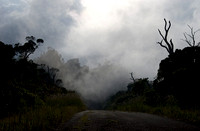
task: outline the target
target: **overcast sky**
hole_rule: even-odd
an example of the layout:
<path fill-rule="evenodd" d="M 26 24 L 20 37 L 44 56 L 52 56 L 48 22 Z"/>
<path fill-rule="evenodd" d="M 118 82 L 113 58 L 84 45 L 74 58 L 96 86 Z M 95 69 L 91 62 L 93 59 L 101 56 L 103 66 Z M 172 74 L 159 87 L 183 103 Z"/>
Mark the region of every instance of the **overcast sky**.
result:
<path fill-rule="evenodd" d="M 168 55 L 165 49 L 156 44 L 156 42 L 161 40 L 157 30 L 159 28 L 163 31 L 164 24 L 163 17 L 171 21 L 172 25 L 170 32 L 170 36 L 174 42 L 175 48 L 182 48 L 188 45 L 181 40 L 183 37 L 183 32 L 189 32 L 187 25 L 188 24 L 196 29 L 200 29 L 200 7 L 199 9 L 200 1 L 198 0 L 0 0 L 0 12 L 1 16 L 0 23 L 0 40 L 6 43 L 11 43 L 24 42 L 24 38 L 29 35 L 42 38 L 45 40 L 45 45 L 37 52 L 40 53 L 48 48 L 48 46 L 56 49 L 61 54 L 64 59 L 79 58 L 82 63 L 87 65 L 94 66 L 107 61 L 121 65 L 129 71 L 134 73 L 136 77 L 150 77 L 152 80 L 156 75 L 158 67 L 160 61 Z"/>

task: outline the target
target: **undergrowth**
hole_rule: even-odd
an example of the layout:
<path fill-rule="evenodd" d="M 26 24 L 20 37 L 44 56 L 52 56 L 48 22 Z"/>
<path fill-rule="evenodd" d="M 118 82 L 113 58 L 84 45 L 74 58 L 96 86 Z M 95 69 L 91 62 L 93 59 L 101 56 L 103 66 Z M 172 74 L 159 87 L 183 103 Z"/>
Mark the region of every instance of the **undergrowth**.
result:
<path fill-rule="evenodd" d="M 117 103 L 115 102 L 109 105 L 106 109 L 111 110 L 116 110 L 132 112 L 142 112 L 147 113 L 154 114 L 170 118 L 177 120 L 186 122 L 197 125 L 200 125 L 200 110 L 196 109 L 182 109 L 179 107 L 175 105 L 170 105 L 150 106 L 144 103 L 145 99 L 145 98 L 141 96 L 134 98 L 124 101 L 121 103 Z"/>
<path fill-rule="evenodd" d="M 69 93 L 65 95 L 56 95 L 47 97 L 42 105 L 40 105 L 30 108 L 26 109 L 26 111 L 22 113 L 16 114 L 9 117 L 4 118 L 0 120 L 0 130 L 5 131 L 52 131 L 57 129 L 60 124 L 61 124 L 68 121 L 75 113 L 85 110 L 86 108 L 77 94 L 73 93 Z"/>

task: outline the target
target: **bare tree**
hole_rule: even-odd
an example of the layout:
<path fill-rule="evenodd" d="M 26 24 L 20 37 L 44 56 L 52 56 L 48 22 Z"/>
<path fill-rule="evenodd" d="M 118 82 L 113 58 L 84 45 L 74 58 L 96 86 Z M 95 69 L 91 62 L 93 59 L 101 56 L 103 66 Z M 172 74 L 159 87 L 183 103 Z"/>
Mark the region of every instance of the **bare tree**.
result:
<path fill-rule="evenodd" d="M 199 41 L 196 45 L 195 36 L 198 31 L 200 31 L 200 29 L 199 29 L 195 31 L 193 29 L 193 27 L 192 27 L 188 25 L 188 26 L 190 29 L 190 34 L 186 33 L 186 32 L 182 34 L 184 35 L 185 39 L 181 39 L 184 41 L 191 47 L 199 46 L 200 44 L 200 43 Z"/>
<path fill-rule="evenodd" d="M 130 73 L 131 77 L 130 79 L 133 81 L 134 84 L 135 80 L 133 76 L 133 72 Z"/>
<path fill-rule="evenodd" d="M 165 18 L 164 20 L 165 24 L 164 28 L 165 32 L 165 35 L 162 34 L 159 28 L 158 31 L 161 36 L 162 38 L 163 39 L 159 42 L 157 42 L 159 45 L 167 50 L 169 54 L 173 54 L 174 52 L 174 45 L 172 41 L 172 40 L 171 38 L 169 42 L 168 40 L 168 36 L 169 30 L 171 26 L 171 22 L 169 20 L 168 24 L 169 22 L 169 26 L 167 28 L 167 22 Z M 165 44 L 164 46 L 163 42 L 164 40 Z"/>

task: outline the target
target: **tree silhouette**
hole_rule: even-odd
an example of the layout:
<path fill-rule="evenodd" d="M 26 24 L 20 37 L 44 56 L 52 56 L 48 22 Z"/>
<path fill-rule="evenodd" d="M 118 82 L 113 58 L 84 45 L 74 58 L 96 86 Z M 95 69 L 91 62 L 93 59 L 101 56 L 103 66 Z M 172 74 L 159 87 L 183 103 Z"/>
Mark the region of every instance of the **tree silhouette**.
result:
<path fill-rule="evenodd" d="M 169 56 L 160 62 L 157 78 L 154 82 L 154 86 L 157 92 L 159 93 L 163 100 L 164 100 L 170 95 L 172 95 L 178 100 L 178 104 L 182 107 L 186 108 L 193 107 L 199 107 L 200 109 L 199 98 L 200 100 L 199 91 L 199 80 L 198 80 L 200 72 L 200 67 L 199 69 L 200 63 L 200 47 L 196 46 L 194 47 L 187 47 L 181 50 L 179 49 L 176 50 L 173 55 Z"/>
<path fill-rule="evenodd" d="M 31 36 L 27 36 L 26 39 L 27 42 L 23 45 L 19 44 L 21 43 L 15 44 L 14 48 L 16 52 L 17 56 L 18 54 L 20 58 L 23 59 L 27 60 L 30 55 L 34 53 L 34 52 L 38 47 L 40 44 L 44 42 L 43 39 L 37 39 L 36 41 L 35 37 Z"/>
<path fill-rule="evenodd" d="M 27 58 L 39 47 L 39 44 L 45 42 L 41 39 L 36 39 L 32 36 L 26 37 L 26 41 L 23 45 L 19 44 L 15 44 L 14 47 L 12 45 L 6 44 L 0 41 L 0 58 L 1 62 L 0 67 L 0 74 L 1 72 L 0 79 L 0 118 L 5 117 L 10 114 L 15 113 L 23 112 L 26 107 L 34 107 L 39 102 L 43 103 L 46 96 L 60 93 L 63 94 L 67 93 L 67 91 L 62 85 L 62 80 L 57 78 L 56 74 L 59 70 L 55 68 L 50 68 L 46 65 L 47 69 L 45 69 L 45 65 L 39 65 L 35 63 L 30 59 Z"/>
<path fill-rule="evenodd" d="M 135 80 L 133 76 L 133 72 L 130 73 L 131 77 L 130 79 L 133 81 L 134 84 Z"/>
<path fill-rule="evenodd" d="M 188 25 L 188 26 L 190 29 L 190 34 L 186 33 L 187 32 L 183 33 L 183 34 L 185 38 L 186 39 L 181 39 L 184 41 L 191 47 L 199 46 L 200 44 L 200 42 L 196 43 L 195 36 L 198 31 L 200 31 L 200 29 L 199 29 L 195 31 L 193 29 L 193 27 L 192 27 Z"/>
<path fill-rule="evenodd" d="M 183 49 L 176 49 L 174 52 L 174 46 L 171 38 L 169 42 L 167 36 L 168 38 L 169 31 L 171 27 L 171 21 L 167 22 L 164 18 L 165 24 L 164 28 L 165 32 L 164 36 L 158 28 L 159 33 L 162 38 L 161 42 L 157 42 L 159 45 L 167 50 L 169 54 L 165 59 L 161 60 L 158 71 L 156 80 L 154 80 L 154 84 L 153 84 L 155 91 L 159 94 L 161 103 L 165 103 L 169 96 L 173 96 L 177 101 L 177 103 L 180 107 L 187 108 L 195 107 L 196 108 L 200 108 L 200 104 L 199 101 L 200 97 L 199 92 L 199 82 L 198 77 L 200 73 L 200 42 L 196 42 L 196 37 L 195 37 L 197 33 L 200 29 L 199 29 L 195 31 L 192 27 L 188 25 L 189 29 L 190 29 L 190 33 L 186 33 L 186 32 L 183 34 L 185 39 L 181 39 L 185 42 L 190 46 Z M 162 44 L 164 40 L 165 44 Z"/>
<path fill-rule="evenodd" d="M 171 22 L 169 20 L 169 25 L 167 28 L 167 23 L 166 19 L 164 19 L 165 23 L 164 29 L 165 31 L 165 35 L 162 34 L 159 28 L 158 31 L 162 38 L 161 42 L 157 42 L 159 45 L 167 50 L 169 54 L 170 55 L 174 53 L 174 45 L 172 41 L 172 40 L 171 38 L 169 42 L 167 37 L 168 37 L 169 30 L 171 26 Z M 163 40 L 166 44 L 166 45 L 163 44 Z"/>

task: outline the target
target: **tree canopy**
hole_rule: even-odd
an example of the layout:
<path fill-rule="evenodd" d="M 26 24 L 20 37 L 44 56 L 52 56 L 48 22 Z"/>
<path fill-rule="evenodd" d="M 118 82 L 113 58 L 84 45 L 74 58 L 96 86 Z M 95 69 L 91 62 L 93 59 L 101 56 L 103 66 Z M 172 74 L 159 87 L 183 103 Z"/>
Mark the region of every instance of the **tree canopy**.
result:
<path fill-rule="evenodd" d="M 159 92 L 163 99 L 169 95 L 173 95 L 178 101 L 180 106 L 185 107 L 200 107 L 199 101 L 200 97 L 199 93 L 200 82 L 199 84 L 198 79 L 200 72 L 200 51 L 199 42 L 196 42 L 195 36 L 196 34 L 199 30 L 194 31 L 193 27 L 188 26 L 190 29 L 190 34 L 188 33 L 184 33 L 184 37 L 186 38 L 182 40 L 190 46 L 183 49 L 176 49 L 175 52 L 171 53 L 168 51 L 171 54 L 166 58 L 164 59 L 160 62 L 158 71 L 157 76 L 157 77 L 154 82 L 154 86 L 157 92 Z M 164 36 L 167 36 L 171 24 L 169 21 L 169 26 L 167 29 L 167 23 L 165 19 L 165 27 L 166 35 Z M 161 46 L 167 48 L 169 51 L 169 43 L 166 42 L 167 46 L 162 45 L 162 41 L 158 42 Z M 164 40 L 165 41 L 168 39 L 162 35 L 160 31 L 159 32 L 160 34 Z"/>
<path fill-rule="evenodd" d="M 37 105 L 38 104 L 42 104 L 45 97 L 51 94 L 62 93 L 66 93 L 66 89 L 57 85 L 61 85 L 62 80 L 58 79 L 55 77 L 58 70 L 54 68 L 51 68 L 46 65 L 42 66 L 35 63 L 31 60 L 28 59 L 30 55 L 34 53 L 34 51 L 38 48 L 40 44 L 44 42 L 42 39 L 36 39 L 32 35 L 25 38 L 27 42 L 23 44 L 15 44 L 14 46 L 0 42 L 0 57 L 1 61 L 0 68 L 1 75 L 0 76 L 0 117 L 3 117 L 10 113 L 22 111 L 24 107 Z M 45 70 L 48 68 L 50 70 Z"/>
<path fill-rule="evenodd" d="M 17 56 L 18 54 L 20 58 L 23 59 L 28 59 L 28 57 L 32 54 L 33 54 L 40 44 L 44 42 L 43 39 L 36 39 L 35 37 L 31 36 L 27 36 L 26 39 L 27 42 L 23 44 L 23 45 L 19 43 L 15 44 L 14 49 L 16 53 Z"/>

